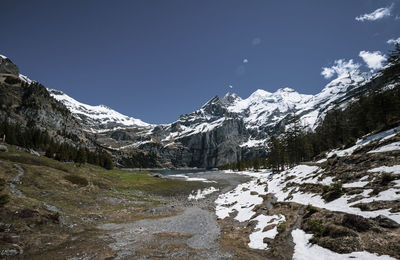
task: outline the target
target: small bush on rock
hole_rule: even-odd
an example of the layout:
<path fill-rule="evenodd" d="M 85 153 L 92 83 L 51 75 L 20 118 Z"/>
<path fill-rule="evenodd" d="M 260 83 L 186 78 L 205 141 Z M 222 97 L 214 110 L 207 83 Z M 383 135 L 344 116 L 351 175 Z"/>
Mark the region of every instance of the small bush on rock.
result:
<path fill-rule="evenodd" d="M 385 172 L 381 174 L 381 184 L 386 186 L 387 185 L 395 179 L 393 175 L 389 173 L 387 173 Z"/>
<path fill-rule="evenodd" d="M 329 186 L 324 186 L 323 191 L 324 192 L 322 197 L 323 197 L 325 201 L 329 202 L 334 200 L 342 196 L 344 193 L 341 182 L 337 182 L 333 183 Z"/>
<path fill-rule="evenodd" d="M 287 226 L 286 222 L 280 222 L 277 226 L 277 231 L 280 233 L 284 232 L 286 230 L 286 226 Z"/>
<path fill-rule="evenodd" d="M 64 176 L 64 178 L 74 184 L 81 186 L 87 186 L 88 184 L 88 180 L 86 178 L 76 175 L 68 175 Z"/>

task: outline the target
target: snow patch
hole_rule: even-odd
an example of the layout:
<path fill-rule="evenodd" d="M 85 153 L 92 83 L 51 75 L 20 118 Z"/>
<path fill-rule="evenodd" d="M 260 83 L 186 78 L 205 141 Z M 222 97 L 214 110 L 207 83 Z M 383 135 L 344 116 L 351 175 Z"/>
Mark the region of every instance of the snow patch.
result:
<path fill-rule="evenodd" d="M 186 175 L 180 174 L 175 174 L 173 175 L 169 175 L 169 177 L 182 178 L 186 181 L 198 181 L 206 183 L 216 183 L 216 181 L 211 181 L 204 178 L 190 177 Z"/>
<path fill-rule="evenodd" d="M 309 239 L 314 235 L 310 234 L 306 234 L 303 230 L 299 229 L 292 230 L 292 237 L 295 244 L 293 258 L 293 260 L 322 260 L 320 259 L 329 260 L 354 259 L 371 260 L 377 260 L 375 259 L 384 260 L 388 260 L 395 259 L 387 255 L 380 256 L 376 254 L 370 253 L 366 251 L 354 252 L 347 254 L 340 254 L 314 244 L 314 245 L 309 243 Z"/>
<path fill-rule="evenodd" d="M 248 244 L 249 248 L 264 250 L 268 249 L 268 244 L 264 243 L 264 238 L 274 239 L 278 233 L 277 229 L 277 225 L 280 223 L 285 221 L 285 216 L 281 215 L 276 215 L 270 216 L 260 215 L 255 218 L 251 221 L 258 221 L 258 223 L 256 227 L 255 226 L 255 231 L 252 232 L 249 237 L 250 241 Z M 272 226 L 275 225 L 273 228 L 266 231 L 262 231 L 267 227 Z"/>
<path fill-rule="evenodd" d="M 396 174 L 400 174 L 400 165 L 395 165 L 393 166 L 384 166 L 378 167 L 368 170 L 368 172 L 383 172 Z"/>
<path fill-rule="evenodd" d="M 302 183 L 300 179 L 305 177 L 299 177 L 287 181 L 287 176 L 294 176 L 295 172 L 298 175 L 299 167 L 295 171 L 294 168 L 279 174 L 275 174 L 271 173 L 268 182 L 268 193 L 273 193 L 279 202 L 294 202 L 305 205 L 311 204 L 316 207 L 323 208 L 333 211 L 338 211 L 352 214 L 356 214 L 367 218 L 382 215 L 392 219 L 400 224 L 400 213 L 391 213 L 390 208 L 373 211 L 362 211 L 353 205 L 360 203 L 368 203 L 374 201 L 391 201 L 400 199 L 400 194 L 395 193 L 400 189 L 392 188 L 381 192 L 377 195 L 372 197 L 369 196 L 373 189 L 365 189 L 361 194 L 345 195 L 333 201 L 327 202 L 318 194 L 298 192 L 298 187 L 286 187 L 287 182 Z M 357 197 L 361 195 L 361 199 L 349 203 L 348 201 Z M 300 172 L 300 176 L 304 176 L 305 174 Z M 310 180 L 316 180 L 315 176 Z M 303 168 L 305 169 L 307 172 L 307 168 Z M 310 169 L 308 171 L 310 174 Z"/>
<path fill-rule="evenodd" d="M 327 154 L 327 158 L 329 158 L 336 154 L 339 157 L 347 156 L 353 154 L 354 151 L 359 148 L 367 145 L 376 140 L 381 139 L 380 141 L 387 140 L 387 139 L 392 137 L 397 134 L 400 130 L 400 126 L 393 128 L 367 137 L 362 139 L 359 139 L 354 146 L 351 147 L 343 150 L 334 150 L 330 152 Z M 400 150 L 400 142 L 396 142 L 377 149 L 372 151 L 367 152 L 369 153 L 380 152 L 385 152 L 393 150 Z"/>
<path fill-rule="evenodd" d="M 380 147 L 374 150 L 369 151 L 368 153 L 375 153 L 388 152 L 393 151 L 400 150 L 400 142 L 393 142 L 393 143 Z"/>
<path fill-rule="evenodd" d="M 196 193 L 194 192 L 188 196 L 188 200 L 196 200 L 203 199 L 208 195 L 214 192 L 219 191 L 220 190 L 213 187 L 209 187 L 211 188 L 202 189 L 204 190 L 198 189 Z"/>
<path fill-rule="evenodd" d="M 360 188 L 365 186 L 370 183 L 367 181 L 357 181 L 359 182 L 347 183 L 343 184 L 343 187 L 346 188 Z"/>

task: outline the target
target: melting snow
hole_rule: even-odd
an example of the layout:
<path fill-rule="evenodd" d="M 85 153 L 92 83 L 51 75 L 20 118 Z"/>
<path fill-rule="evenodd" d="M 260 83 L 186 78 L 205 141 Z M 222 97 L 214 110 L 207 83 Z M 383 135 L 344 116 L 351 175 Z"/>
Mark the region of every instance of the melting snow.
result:
<path fill-rule="evenodd" d="M 169 175 L 170 177 L 181 178 L 185 179 L 185 181 L 198 181 L 208 183 L 216 183 L 216 181 L 211 181 L 204 178 L 190 177 L 186 175 L 180 174 L 175 174 L 173 175 Z"/>
<path fill-rule="evenodd" d="M 258 223 L 253 233 L 251 233 L 249 237 L 250 241 L 247 245 L 251 248 L 257 249 L 264 250 L 268 249 L 268 244 L 267 244 L 263 242 L 264 238 L 274 239 L 278 233 L 277 229 L 277 225 L 280 223 L 285 221 L 285 216 L 281 215 L 276 215 L 270 216 L 260 215 L 255 218 L 251 221 L 258 221 Z M 263 231 L 265 228 L 272 225 L 276 225 L 273 228 L 266 231 Z"/>
<path fill-rule="evenodd" d="M 397 134 L 400 130 L 400 126 L 388 130 L 358 140 L 355 145 L 347 149 L 341 150 L 334 150 L 330 152 L 327 154 L 327 158 L 331 157 L 335 154 L 339 157 L 350 155 L 357 149 L 361 147 L 365 146 L 376 140 L 381 139 L 380 141 L 382 141 L 392 137 Z M 377 149 L 377 150 L 370 151 L 367 153 L 381 152 L 385 152 L 393 150 L 400 150 L 400 142 L 396 142 L 382 147 Z"/>
<path fill-rule="evenodd" d="M 347 183 L 343 184 L 343 187 L 346 188 L 360 188 L 365 186 L 370 183 L 367 181 L 357 181 L 359 182 Z"/>
<path fill-rule="evenodd" d="M 235 219 L 241 222 L 249 220 L 255 213 L 253 210 L 255 206 L 262 203 L 264 199 L 259 195 L 266 195 L 267 193 L 265 190 L 267 184 L 261 184 L 256 178 L 248 182 L 238 185 L 235 189 L 227 193 L 220 195 L 215 202 L 216 204 L 216 214 L 219 219 L 223 219 L 229 216 L 230 213 L 237 212 Z"/>
<path fill-rule="evenodd" d="M 374 150 L 367 152 L 370 153 L 374 153 L 387 152 L 391 151 L 400 150 L 400 142 L 395 142 L 390 144 L 389 144 L 378 148 Z"/>
<path fill-rule="evenodd" d="M 393 166 L 383 166 L 375 168 L 368 170 L 368 172 L 384 172 L 396 174 L 400 174 L 400 165 L 395 165 Z"/>
<path fill-rule="evenodd" d="M 354 252 L 347 254 L 340 254 L 319 246 L 310 244 L 309 239 L 314 235 L 310 234 L 306 234 L 302 229 L 297 229 L 292 231 L 293 242 L 295 243 L 294 253 L 293 260 L 332 260 L 351 259 L 374 260 L 378 259 L 381 260 L 390 260 L 395 258 L 385 255 L 379 256 L 379 255 L 367 252 L 366 251 Z"/>
<path fill-rule="evenodd" d="M 219 190 L 213 187 L 209 187 L 211 188 L 202 189 L 204 190 L 198 189 L 196 193 L 194 192 L 188 196 L 188 200 L 196 200 L 203 199 L 208 195 Z"/>
<path fill-rule="evenodd" d="M 295 173 L 298 174 L 299 168 L 295 167 L 296 168 L 280 173 L 282 174 L 271 174 L 271 178 L 268 182 L 268 192 L 274 194 L 278 201 L 294 202 L 305 205 L 310 204 L 317 207 L 327 209 L 333 211 L 338 211 L 360 215 L 366 217 L 376 217 L 379 215 L 383 215 L 388 217 L 399 223 L 400 223 L 400 213 L 391 213 L 389 208 L 375 211 L 362 211 L 358 208 L 352 206 L 359 203 L 368 203 L 374 201 L 382 201 L 386 200 L 390 201 L 400 199 L 400 194 L 396 194 L 400 190 L 394 188 L 384 191 L 373 197 L 369 197 L 369 195 L 372 191 L 372 189 L 365 189 L 362 194 L 346 195 L 327 203 L 319 194 L 297 192 L 298 187 L 290 187 L 286 189 L 287 180 L 286 180 L 287 176 L 293 176 Z M 365 198 L 349 203 L 348 201 L 360 195 Z M 289 180 L 289 182 L 301 183 L 299 178 Z M 310 169 L 307 170 L 310 174 Z M 301 173 L 302 176 L 305 173 Z"/>

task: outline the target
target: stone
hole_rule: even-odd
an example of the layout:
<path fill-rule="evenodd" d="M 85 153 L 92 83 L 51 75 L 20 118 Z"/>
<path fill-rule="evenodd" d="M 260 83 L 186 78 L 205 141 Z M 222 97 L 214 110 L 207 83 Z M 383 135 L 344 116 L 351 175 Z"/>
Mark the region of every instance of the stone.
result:
<path fill-rule="evenodd" d="M 0 145 L 0 152 L 8 152 L 8 150 L 7 146 L 3 145 Z"/>
<path fill-rule="evenodd" d="M 386 228 L 392 229 L 399 228 L 400 226 L 400 224 L 399 224 L 391 219 L 385 216 L 381 215 L 380 215 L 372 220 L 375 220 L 379 226 Z"/>

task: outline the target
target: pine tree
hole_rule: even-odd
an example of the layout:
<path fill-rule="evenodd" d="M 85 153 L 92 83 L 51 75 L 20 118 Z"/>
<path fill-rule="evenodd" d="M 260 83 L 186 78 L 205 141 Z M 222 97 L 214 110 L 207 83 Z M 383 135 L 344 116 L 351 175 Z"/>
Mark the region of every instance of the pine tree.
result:
<path fill-rule="evenodd" d="M 78 151 L 76 157 L 75 161 L 81 165 L 81 164 L 85 164 L 87 161 L 87 155 L 85 149 L 81 147 Z"/>
<path fill-rule="evenodd" d="M 391 51 L 387 60 L 388 63 L 393 64 L 399 64 L 400 62 L 400 44 L 398 43 L 395 44 L 395 49 Z"/>

